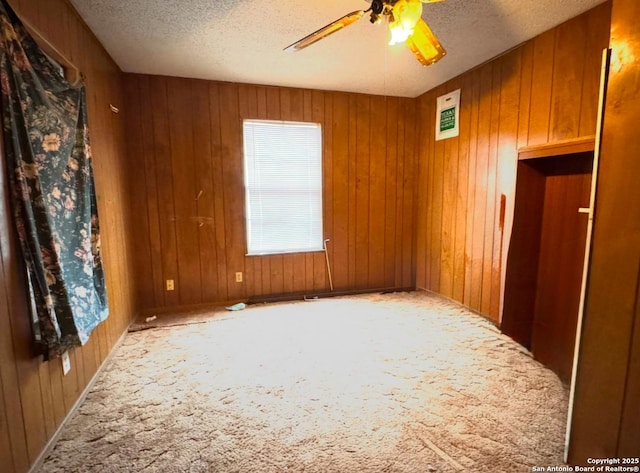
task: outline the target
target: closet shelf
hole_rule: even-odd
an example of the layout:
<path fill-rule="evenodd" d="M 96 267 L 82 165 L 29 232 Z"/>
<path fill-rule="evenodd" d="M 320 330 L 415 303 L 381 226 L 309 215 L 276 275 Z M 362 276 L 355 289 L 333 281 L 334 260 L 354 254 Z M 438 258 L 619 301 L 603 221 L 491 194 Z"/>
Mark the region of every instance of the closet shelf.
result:
<path fill-rule="evenodd" d="M 530 146 L 518 148 L 518 160 L 523 160 L 562 155 L 594 151 L 595 145 L 595 135 L 577 138 Z"/>

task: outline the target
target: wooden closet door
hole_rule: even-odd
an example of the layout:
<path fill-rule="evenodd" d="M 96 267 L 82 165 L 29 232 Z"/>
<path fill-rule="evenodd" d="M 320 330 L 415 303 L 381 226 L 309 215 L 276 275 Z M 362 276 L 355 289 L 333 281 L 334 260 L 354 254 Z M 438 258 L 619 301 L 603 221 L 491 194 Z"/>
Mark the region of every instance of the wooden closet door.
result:
<path fill-rule="evenodd" d="M 555 164 L 545 172 L 546 176 L 538 268 L 536 297 L 532 333 L 532 350 L 534 357 L 555 371 L 563 380 L 568 381 L 571 376 L 574 352 L 587 231 L 588 214 L 579 212 L 579 208 L 588 207 L 591 183 L 591 156 L 562 158 L 569 161 Z"/>

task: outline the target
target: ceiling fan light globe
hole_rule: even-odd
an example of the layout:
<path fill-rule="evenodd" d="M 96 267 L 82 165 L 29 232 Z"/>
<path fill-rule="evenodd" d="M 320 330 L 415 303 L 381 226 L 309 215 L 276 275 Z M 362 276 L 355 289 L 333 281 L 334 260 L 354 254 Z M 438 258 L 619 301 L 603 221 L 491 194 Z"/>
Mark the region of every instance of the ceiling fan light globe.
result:
<path fill-rule="evenodd" d="M 413 34 L 407 39 L 407 45 L 410 49 L 418 61 L 425 66 L 431 65 L 439 60 L 446 55 L 446 51 L 428 25 L 422 19 L 416 26 Z"/>
<path fill-rule="evenodd" d="M 404 43 L 412 33 L 412 30 L 407 30 L 401 25 L 394 27 L 390 27 L 390 36 L 389 45 L 392 45 Z"/>
<path fill-rule="evenodd" d="M 413 33 L 415 26 L 421 18 L 422 12 L 422 3 L 418 0 L 398 0 L 394 5 L 391 14 L 389 26 L 390 32 L 390 45 L 404 43 Z"/>

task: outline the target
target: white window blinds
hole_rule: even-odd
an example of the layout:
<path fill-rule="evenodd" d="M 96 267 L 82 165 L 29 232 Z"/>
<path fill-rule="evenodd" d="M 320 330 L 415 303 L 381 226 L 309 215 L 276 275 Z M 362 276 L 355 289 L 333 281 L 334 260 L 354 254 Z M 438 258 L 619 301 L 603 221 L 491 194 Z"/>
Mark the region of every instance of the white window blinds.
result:
<path fill-rule="evenodd" d="M 247 245 L 248 255 L 302 252 L 323 250 L 322 222 L 322 145 L 321 124 L 312 123 L 254 120 L 245 120 L 243 124 Z"/>

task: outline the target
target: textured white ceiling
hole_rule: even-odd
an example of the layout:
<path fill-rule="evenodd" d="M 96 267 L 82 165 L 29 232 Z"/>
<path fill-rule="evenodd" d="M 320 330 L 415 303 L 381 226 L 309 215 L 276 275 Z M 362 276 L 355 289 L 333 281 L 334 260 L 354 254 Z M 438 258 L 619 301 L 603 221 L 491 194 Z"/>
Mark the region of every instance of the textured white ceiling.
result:
<path fill-rule="evenodd" d="M 323 0 L 317 1 L 265 0 L 70 0 L 120 67 L 127 72 L 142 73 L 248 83 L 414 97 L 507 50 L 603 2 L 599 0 L 456 0 L 424 5 L 423 16 L 449 53 L 440 62 L 428 67 L 422 67 L 404 45 L 388 46 L 386 24 L 372 25 L 366 16 L 360 21 L 305 49 L 294 53 L 282 52 L 284 47 L 349 12 L 370 7 L 370 0 Z"/>

